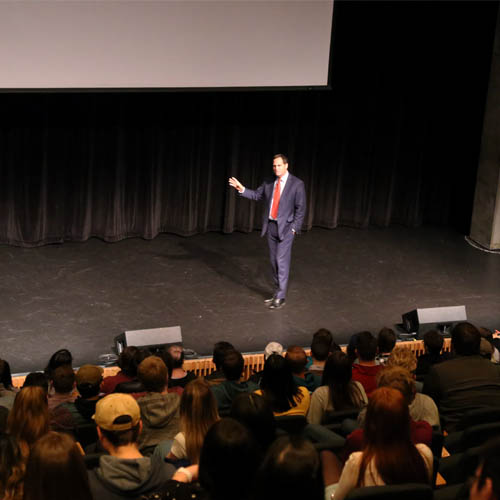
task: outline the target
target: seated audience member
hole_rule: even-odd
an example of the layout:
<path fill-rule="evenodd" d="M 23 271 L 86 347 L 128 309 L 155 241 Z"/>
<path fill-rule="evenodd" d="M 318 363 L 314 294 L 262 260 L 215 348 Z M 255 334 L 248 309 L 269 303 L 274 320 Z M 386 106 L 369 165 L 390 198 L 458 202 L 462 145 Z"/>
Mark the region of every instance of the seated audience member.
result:
<path fill-rule="evenodd" d="M 113 392 L 116 393 L 124 393 L 131 394 L 136 399 L 146 394 L 146 390 L 140 381 L 137 376 L 137 368 L 143 360 L 152 355 L 151 351 L 146 348 L 138 348 L 133 357 L 131 364 L 127 369 L 129 374 L 135 373 L 134 377 L 130 380 L 120 382 L 115 385 Z M 161 352 L 158 356 L 163 358 Z"/>
<path fill-rule="evenodd" d="M 23 483 L 25 471 L 25 460 L 15 438 L 9 435 L 2 433 L 0 437 L 0 498 L 4 500 L 22 500 L 23 496 Z"/>
<path fill-rule="evenodd" d="M 377 343 L 378 353 L 376 357 L 376 361 L 380 364 L 385 364 L 396 344 L 396 335 L 392 329 L 385 327 L 380 330 L 377 339 Z"/>
<path fill-rule="evenodd" d="M 306 387 L 296 385 L 290 367 L 284 358 L 280 355 L 273 354 L 269 357 L 265 363 L 263 376 L 261 382 L 260 389 L 255 392 L 265 398 L 269 403 L 275 416 L 294 415 L 301 415 L 306 416 L 309 408 L 310 400 L 310 394 Z"/>
<path fill-rule="evenodd" d="M 500 363 L 500 352 L 498 348 L 500 344 L 497 339 L 495 339 L 491 330 L 485 327 L 479 327 L 478 329 L 481 336 L 491 344 L 493 352 L 491 357 L 491 361 L 495 363 Z"/>
<path fill-rule="evenodd" d="M 480 341 L 480 348 L 479 352 L 480 356 L 488 360 L 489 361 L 493 361 L 494 349 L 493 345 L 484 338 L 482 337 Z"/>
<path fill-rule="evenodd" d="M 469 323 L 465 322 L 456 325 L 453 329 L 451 343 L 456 357 L 438 364 L 432 367 L 424 381 L 424 392 L 433 398 L 438 407 L 443 428 L 449 432 L 455 431 L 458 421 L 469 411 L 477 409 L 484 409 L 500 406 L 500 367 L 481 357 L 479 351 L 481 337 L 476 327 Z"/>
<path fill-rule="evenodd" d="M 256 498 L 263 500 L 274 500 L 282 498 L 288 500 L 324 500 L 324 493 L 320 467 L 320 460 L 316 450 L 311 442 L 299 436 L 284 436 L 279 438 L 272 444 L 259 469 L 256 480 Z"/>
<path fill-rule="evenodd" d="M 356 347 L 359 333 L 356 333 L 351 336 L 348 343 L 346 347 L 346 353 L 352 365 L 356 361 L 357 357 Z"/>
<path fill-rule="evenodd" d="M 136 379 L 138 365 L 143 359 L 138 360 L 139 347 L 133 346 L 126 346 L 120 354 L 118 360 L 118 366 L 120 367 L 120 371 L 115 375 L 105 377 L 101 386 L 101 392 L 105 394 L 109 394 L 113 393 L 117 385 L 123 382 L 130 382 Z"/>
<path fill-rule="evenodd" d="M 270 356 L 274 354 L 281 355 L 284 351 L 283 347 L 280 343 L 272 341 L 267 344 L 264 350 L 264 361 L 266 361 Z M 256 372 L 255 369 L 253 373 L 248 380 L 260 386 L 260 383 L 264 372 L 263 370 Z"/>
<path fill-rule="evenodd" d="M 234 350 L 234 346 L 230 343 L 225 341 L 221 341 L 214 344 L 212 361 L 215 366 L 215 370 L 204 378 L 212 383 L 217 383 L 221 382 L 226 379 L 222 370 L 222 363 L 226 352 Z"/>
<path fill-rule="evenodd" d="M 416 375 L 417 359 L 415 353 L 411 349 L 400 347 L 393 350 L 393 351 L 386 362 L 386 366 L 389 367 L 399 366 L 407 370 L 414 378 L 416 380 Z M 423 382 L 419 381 L 414 382 L 416 387 L 417 392 L 421 393 L 423 386 Z"/>
<path fill-rule="evenodd" d="M 307 367 L 311 372 L 315 372 L 321 375 L 326 361 L 332 349 L 333 339 L 331 332 L 325 329 L 321 329 L 313 334 L 313 338 L 311 344 L 311 364 Z"/>
<path fill-rule="evenodd" d="M 172 393 L 168 393 L 167 389 L 168 383 L 168 376 L 167 369 L 163 360 L 156 356 L 149 356 L 141 362 L 137 370 L 139 379 L 145 387 L 147 393 L 137 400 L 141 410 L 142 426 L 142 432 L 139 438 L 140 449 L 152 447 L 157 445 L 162 441 L 169 439 L 173 439 L 180 429 L 179 412 L 180 398 L 178 394 Z"/>
<path fill-rule="evenodd" d="M 31 386 L 38 386 L 43 388 L 48 395 L 49 388 L 49 380 L 47 376 L 44 372 L 30 372 L 26 377 L 23 384 L 23 388 Z"/>
<path fill-rule="evenodd" d="M 102 446 L 110 454 L 101 456 L 99 460 L 99 466 L 89 472 L 90 489 L 94 500 L 116 500 L 138 498 L 153 491 L 160 490 L 174 474 L 175 470 L 171 464 L 166 463 L 158 456 L 144 457 L 139 450 L 138 442 L 142 427 L 141 416 L 141 411 L 136 401 L 132 396 L 127 394 L 115 393 L 104 397 L 96 404 L 96 412 L 94 417 L 97 427 L 98 436 Z M 151 357 L 142 362 L 138 370 L 140 375 L 142 364 Z"/>
<path fill-rule="evenodd" d="M 200 378 L 194 380 L 187 384 L 182 394 L 180 402 L 180 427 L 181 431 L 175 436 L 173 443 L 167 458 L 174 460 L 188 459 L 191 464 L 195 464 L 199 463 L 199 458 L 203 441 L 208 430 L 219 418 L 217 407 L 217 403 L 208 383 L 208 382 Z"/>
<path fill-rule="evenodd" d="M 76 387 L 79 395 L 74 402 L 69 401 L 61 404 L 56 407 L 50 412 L 51 418 L 51 429 L 58 431 L 74 432 L 79 427 L 94 423 L 92 417 L 95 412 L 95 408 L 99 397 L 103 371 L 101 367 L 93 365 L 84 365 L 78 369 L 75 376 L 76 380 Z"/>
<path fill-rule="evenodd" d="M 75 373 L 70 365 L 64 364 L 51 371 L 50 379 L 53 393 L 49 395 L 48 404 L 49 410 L 52 410 L 59 405 L 66 402 L 74 402 L 76 395 L 74 392 L 75 386 Z"/>
<path fill-rule="evenodd" d="M 60 349 L 53 354 L 50 359 L 44 371 L 48 378 L 50 383 L 52 379 L 52 374 L 55 369 L 61 366 L 68 365 L 72 367 L 73 358 L 71 352 L 66 349 Z M 52 386 L 49 386 L 49 394 L 53 392 Z"/>
<path fill-rule="evenodd" d="M 168 348 L 168 351 L 172 357 L 173 361 L 173 370 L 171 378 L 169 380 L 169 387 L 178 386 L 184 388 L 186 384 L 193 380 L 197 378 L 195 373 L 186 371 L 183 369 L 184 359 L 184 350 L 182 346 L 178 345 L 173 345 Z"/>
<path fill-rule="evenodd" d="M 35 386 L 23 388 L 17 395 L 12 408 L 9 414 L 7 424 L 7 432 L 16 439 L 20 447 L 23 457 L 27 458 L 34 443 L 49 431 L 49 413 L 47 403 L 47 396 L 43 388 Z"/>
<path fill-rule="evenodd" d="M 339 460 L 330 452 L 322 452 L 323 476 L 327 487 L 325 492 L 328 498 L 334 493 L 335 500 L 342 500 L 356 487 L 412 483 L 421 483 L 430 484 L 433 466 L 433 458 L 431 450 L 424 444 L 413 445 L 410 433 L 410 420 L 407 402 L 401 392 L 389 387 L 380 387 L 373 392 L 368 403 L 365 425 L 363 451 L 352 453 L 343 468 Z"/>
<path fill-rule="evenodd" d="M 363 386 L 368 397 L 376 388 L 376 378 L 378 373 L 381 369 L 382 365 L 377 364 L 375 359 L 377 352 L 377 340 L 370 332 L 366 331 L 357 334 L 356 346 L 355 351 L 358 359 L 352 366 L 352 376 L 353 380 L 360 382 Z"/>
<path fill-rule="evenodd" d="M 272 410 L 268 402 L 261 396 L 255 393 L 240 393 L 234 399 L 231 408 L 230 417 L 242 423 L 251 433 L 258 444 L 263 455 L 276 437 L 276 424 Z"/>
<path fill-rule="evenodd" d="M 258 385 L 251 381 L 244 381 L 240 382 L 243 373 L 244 365 L 244 360 L 242 355 L 237 351 L 227 351 L 222 364 L 222 370 L 226 380 L 219 384 L 210 387 L 216 399 L 219 413 L 226 415 L 229 413 L 234 397 L 243 392 L 252 392 L 258 389 Z"/>
<path fill-rule="evenodd" d="M 417 360 L 416 375 L 419 379 L 426 375 L 432 366 L 448 359 L 450 359 L 450 354 L 446 352 L 442 352 L 444 341 L 443 335 L 437 330 L 430 330 L 425 333 L 423 337 L 425 353 L 419 356 Z"/>
<path fill-rule="evenodd" d="M 500 439 L 497 438 L 483 447 L 479 464 L 476 470 L 470 489 L 469 500 L 500 500 Z"/>
<path fill-rule="evenodd" d="M 323 374 L 322 386 L 315 390 L 312 396 L 309 411 L 307 417 L 309 423 L 314 424 L 321 424 L 327 421 L 329 415 L 337 411 L 363 408 L 368 402 L 365 391 L 361 383 L 352 380 L 352 367 L 347 355 L 340 350 L 331 354 L 326 362 Z"/>
<path fill-rule="evenodd" d="M 10 367 L 7 361 L 0 359 L 0 405 L 8 409 L 11 409 L 15 399 L 16 393 L 12 384 L 12 379 L 11 374 Z"/>
<path fill-rule="evenodd" d="M 421 443 L 431 446 L 432 440 L 432 427 L 429 421 L 422 418 L 413 418 L 411 412 L 411 408 L 416 396 L 415 381 L 411 374 L 405 369 L 397 366 L 384 368 L 379 374 L 377 379 L 378 387 L 389 387 L 399 390 L 403 395 L 409 407 L 410 417 L 410 431 L 411 439 L 414 444 Z M 363 446 L 364 431 L 362 427 L 349 434 L 344 451 L 344 456 L 347 458 L 352 452 L 361 450 Z M 427 411 L 428 414 L 432 414 L 432 421 L 436 420 L 439 424 L 439 416 L 432 399 L 420 394 L 421 397 L 427 398 L 432 406 L 433 411 Z M 366 408 L 360 414 L 358 418 L 358 423 L 363 427 L 365 422 L 366 412 Z"/>
<path fill-rule="evenodd" d="M 306 371 L 307 357 L 303 348 L 298 346 L 290 346 L 287 351 L 285 358 L 291 369 L 295 383 L 299 386 L 305 386 L 311 393 L 321 385 L 321 377 L 318 375 L 308 371 Z"/>
<path fill-rule="evenodd" d="M 24 500 L 93 500 L 90 490 L 86 467 L 81 453 L 74 440 L 69 436 L 63 433 L 49 432 L 38 440 L 34 445 L 27 464 L 24 485 Z"/>

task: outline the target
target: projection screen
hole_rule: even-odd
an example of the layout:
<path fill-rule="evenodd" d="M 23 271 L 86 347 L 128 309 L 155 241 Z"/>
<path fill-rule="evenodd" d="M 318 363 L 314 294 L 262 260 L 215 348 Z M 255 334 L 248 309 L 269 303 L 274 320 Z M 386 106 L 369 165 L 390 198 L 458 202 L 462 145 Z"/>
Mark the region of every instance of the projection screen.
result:
<path fill-rule="evenodd" d="M 328 84 L 328 77 L 334 0 L 154 0 L 0 0 L 0 89 L 139 89 L 257 87 L 281 87 L 324 86 Z"/>

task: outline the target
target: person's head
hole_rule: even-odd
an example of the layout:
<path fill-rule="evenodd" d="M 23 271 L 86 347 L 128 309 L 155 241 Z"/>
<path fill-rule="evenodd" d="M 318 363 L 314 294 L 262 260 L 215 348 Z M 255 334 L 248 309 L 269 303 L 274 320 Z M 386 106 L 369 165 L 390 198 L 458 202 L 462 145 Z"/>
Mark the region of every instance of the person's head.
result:
<path fill-rule="evenodd" d="M 281 355 L 271 355 L 266 361 L 264 366 L 263 375 L 261 381 L 261 388 L 263 395 L 269 402 L 274 412 L 283 412 L 289 410 L 292 406 L 296 406 L 295 398 L 300 397 L 300 393 L 293 378 L 293 374 L 286 360 Z"/>
<path fill-rule="evenodd" d="M 24 484 L 24 500 L 65 500 L 69 498 L 73 500 L 92 500 L 88 479 L 87 472 L 82 455 L 73 439 L 69 435 L 55 432 L 49 432 L 34 444 L 27 466 Z"/>
<path fill-rule="evenodd" d="M 356 345 L 357 347 L 357 342 L 359 334 L 355 332 L 350 338 L 346 348 L 346 352 L 351 363 L 352 364 L 356 360 L 357 356 Z"/>
<path fill-rule="evenodd" d="M 83 399 L 97 397 L 100 391 L 100 386 L 103 379 L 103 369 L 99 366 L 87 364 L 80 367 L 75 376 L 77 389 Z"/>
<path fill-rule="evenodd" d="M 378 349 L 379 353 L 389 353 L 393 350 L 396 343 L 396 335 L 392 329 L 385 327 L 379 331 L 377 339 Z"/>
<path fill-rule="evenodd" d="M 75 374 L 71 366 L 72 365 L 65 364 L 58 367 L 51 371 L 51 381 L 55 392 L 59 394 L 67 394 L 72 392 L 74 388 L 75 384 Z"/>
<path fill-rule="evenodd" d="M 469 322 L 462 322 L 454 326 L 451 333 L 451 341 L 452 347 L 456 354 L 460 356 L 476 355 L 479 354 L 481 336 L 477 328 Z"/>
<path fill-rule="evenodd" d="M 489 341 L 491 342 L 493 339 L 493 331 L 485 327 L 478 327 L 478 330 L 482 338 L 484 338 Z"/>
<path fill-rule="evenodd" d="M 53 354 L 50 359 L 44 371 L 50 378 L 53 370 L 60 366 L 65 365 L 72 365 L 73 360 L 72 355 L 70 351 L 66 349 L 60 349 Z"/>
<path fill-rule="evenodd" d="M 332 344 L 333 340 L 333 336 L 331 332 L 327 329 L 323 328 L 318 329 L 313 335 L 313 340 L 321 338 L 325 340 L 328 344 Z"/>
<path fill-rule="evenodd" d="M 217 370 L 221 370 L 225 354 L 229 351 L 234 350 L 234 346 L 230 343 L 225 341 L 220 341 L 214 344 L 213 353 L 213 358 L 212 360 Z"/>
<path fill-rule="evenodd" d="M 199 473 L 199 480 L 201 485 L 209 494 L 210 498 L 221 500 L 233 500 L 237 491 L 239 497 L 249 497 L 259 460 L 259 453 L 255 442 L 249 430 L 242 424 L 231 418 L 224 418 L 212 425 L 206 435 L 200 456 Z"/>
<path fill-rule="evenodd" d="M 276 424 L 271 406 L 265 398 L 255 393 L 244 392 L 237 395 L 233 400 L 230 413 L 230 417 L 242 423 L 252 434 L 257 443 L 259 444 L 262 452 L 265 452 L 276 437 Z"/>
<path fill-rule="evenodd" d="M 358 334 L 356 344 L 356 352 L 359 359 L 361 361 L 367 362 L 374 361 L 377 353 L 377 341 L 370 331 L 363 331 Z"/>
<path fill-rule="evenodd" d="M 313 337 L 313 339 L 310 348 L 312 357 L 316 360 L 321 362 L 326 360 L 330 353 L 331 344 L 326 337 Z"/>
<path fill-rule="evenodd" d="M 412 403 L 415 397 L 416 389 L 415 379 L 409 371 L 402 367 L 398 366 L 393 366 L 391 367 L 386 367 L 379 372 L 377 376 L 377 383 L 378 387 L 391 387 L 400 391 L 403 395 L 408 405 Z"/>
<path fill-rule="evenodd" d="M 2 359 L 0 359 L 0 383 L 3 384 L 4 388 L 8 389 L 12 388 L 12 380 L 10 366 L 8 362 Z"/>
<path fill-rule="evenodd" d="M 184 350 L 182 346 L 178 345 L 172 345 L 168 347 L 168 351 L 172 357 L 173 363 L 173 367 L 174 369 L 183 367 L 184 359 Z"/>
<path fill-rule="evenodd" d="M 35 386 L 31 386 L 22 389 L 16 396 L 13 406 L 9 414 L 7 424 L 8 433 L 17 438 L 19 443 L 23 443 L 23 453 L 27 456 L 28 450 L 38 439 L 49 431 L 49 415 L 46 391 L 41 387 Z"/>
<path fill-rule="evenodd" d="M 134 398 L 130 394 L 114 393 L 106 396 L 97 402 L 94 417 L 99 438 L 103 446 L 111 455 L 115 454 L 117 449 L 124 446 L 133 445 L 137 445 L 138 439 L 142 426 L 140 415 L 140 407 Z"/>
<path fill-rule="evenodd" d="M 386 367 L 392 367 L 397 366 L 401 367 L 405 369 L 412 374 L 414 374 L 417 366 L 417 359 L 415 353 L 410 349 L 401 347 L 393 350 L 386 363 Z"/>
<path fill-rule="evenodd" d="M 299 346 L 290 346 L 287 350 L 285 358 L 291 370 L 294 375 L 299 375 L 304 374 L 307 363 L 307 357 L 305 352 L 303 348 Z"/>
<path fill-rule="evenodd" d="M 433 329 L 426 332 L 423 337 L 424 345 L 427 352 L 432 355 L 437 356 L 440 354 L 443 347 L 444 342 L 443 335 L 437 330 Z"/>
<path fill-rule="evenodd" d="M 160 349 L 156 355 L 162 359 L 165 364 L 167 368 L 168 376 L 168 380 L 170 380 L 171 379 L 174 367 L 174 361 L 171 354 L 170 353 L 167 349 Z"/>
<path fill-rule="evenodd" d="M 272 354 L 276 354 L 281 355 L 284 351 L 283 347 L 280 343 L 273 341 L 267 344 L 264 350 L 264 360 L 267 360 Z"/>
<path fill-rule="evenodd" d="M 320 460 L 316 450 L 311 442 L 300 436 L 290 436 L 286 435 L 279 438 L 271 445 L 262 464 L 259 469 L 256 479 L 258 498 L 264 500 L 274 500 L 278 498 L 284 498 L 288 500 L 300 500 L 304 499 L 321 500 L 324 496 L 320 470 Z"/>
<path fill-rule="evenodd" d="M 180 406 L 180 415 L 181 429 L 186 438 L 186 449 L 188 457 L 193 464 L 199 462 L 199 456 L 205 435 L 212 424 L 216 422 L 219 418 L 217 407 L 217 402 L 208 382 L 201 378 L 198 378 L 188 383 L 184 389 L 181 397 Z"/>
<path fill-rule="evenodd" d="M 281 178 L 287 172 L 288 168 L 288 159 L 285 155 L 281 154 L 276 154 L 273 158 L 273 170 L 276 177 Z"/>
<path fill-rule="evenodd" d="M 148 392 L 156 392 L 160 393 L 165 391 L 168 383 L 168 374 L 166 366 L 162 359 L 157 356 L 149 356 L 140 363 L 137 370 L 137 375 L 139 380 Z"/>
<path fill-rule="evenodd" d="M 48 393 L 49 384 L 49 380 L 47 376 L 44 372 L 30 372 L 26 377 L 23 384 L 23 388 L 31 386 L 37 386 L 41 387 Z"/>
<path fill-rule="evenodd" d="M 482 447 L 479 464 L 475 472 L 474 479 L 470 489 L 470 500 L 500 500 L 500 439 L 497 438 Z"/>
<path fill-rule="evenodd" d="M 2 433 L 0 437 L 0 498 L 7 500 L 22 498 L 22 489 L 25 470 L 25 461 L 22 454 L 15 437 Z"/>
<path fill-rule="evenodd" d="M 137 367 L 138 366 L 136 357 L 139 351 L 139 348 L 135 346 L 126 346 L 120 354 L 118 360 L 118 365 L 123 373 L 127 376 L 133 378 L 137 375 Z"/>
<path fill-rule="evenodd" d="M 480 343 L 480 350 L 479 354 L 486 359 L 491 360 L 492 357 L 494 352 L 493 346 L 487 339 L 483 338 L 481 338 Z"/>
<path fill-rule="evenodd" d="M 235 350 L 231 350 L 226 352 L 222 364 L 222 370 L 227 380 L 232 381 L 239 381 L 243 373 L 244 364 L 244 360 L 242 354 Z"/>

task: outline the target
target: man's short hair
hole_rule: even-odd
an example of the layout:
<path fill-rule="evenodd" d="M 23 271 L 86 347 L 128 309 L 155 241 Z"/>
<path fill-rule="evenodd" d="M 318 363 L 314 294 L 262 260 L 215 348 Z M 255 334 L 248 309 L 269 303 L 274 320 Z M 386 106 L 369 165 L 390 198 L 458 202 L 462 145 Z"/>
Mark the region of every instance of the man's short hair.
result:
<path fill-rule="evenodd" d="M 370 331 L 364 331 L 359 333 L 357 337 L 356 348 L 359 359 L 363 361 L 374 361 L 377 351 L 377 341 Z"/>
<path fill-rule="evenodd" d="M 184 351 L 182 346 L 178 345 L 173 345 L 169 346 L 168 351 L 172 357 L 173 363 L 173 367 L 174 369 L 183 367 L 184 359 Z"/>
<path fill-rule="evenodd" d="M 56 393 L 64 394 L 72 391 L 74 386 L 75 378 L 75 373 L 70 365 L 63 365 L 54 369 L 51 374 L 51 378 L 54 389 Z"/>
<path fill-rule="evenodd" d="M 307 357 L 305 352 L 303 348 L 299 346 L 290 346 L 287 350 L 285 358 L 293 374 L 298 375 L 302 374 L 305 370 L 307 363 Z"/>
<path fill-rule="evenodd" d="M 273 160 L 276 159 L 281 158 L 284 164 L 288 164 L 288 159 L 285 155 L 280 153 L 273 156 Z"/>
<path fill-rule="evenodd" d="M 429 353 L 435 355 L 439 355 L 443 347 L 444 342 L 443 335 L 436 330 L 433 329 L 426 332 L 423 337 L 424 344 L 426 348 Z"/>
<path fill-rule="evenodd" d="M 394 331 L 389 328 L 385 327 L 380 330 L 377 337 L 378 349 L 379 353 L 390 353 L 396 345 L 396 335 Z"/>
<path fill-rule="evenodd" d="M 168 373 L 167 368 L 162 359 L 156 356 L 149 356 L 140 363 L 137 370 L 137 375 L 139 380 L 148 392 L 163 392 L 168 382 Z"/>
<path fill-rule="evenodd" d="M 321 361 L 325 361 L 328 357 L 330 350 L 331 343 L 326 338 L 322 337 L 313 337 L 311 345 L 311 353 L 314 359 Z"/>
<path fill-rule="evenodd" d="M 225 376 L 228 381 L 238 381 L 241 377 L 243 372 L 244 364 L 244 360 L 242 354 L 235 350 L 226 352 L 222 365 L 222 370 Z"/>
<path fill-rule="evenodd" d="M 479 354 L 481 336 L 477 328 L 469 322 L 462 322 L 454 326 L 451 333 L 451 339 L 452 346 L 456 354 L 463 356 Z"/>
<path fill-rule="evenodd" d="M 229 350 L 234 350 L 234 346 L 230 343 L 225 341 L 221 341 L 214 344 L 213 353 L 213 362 L 215 365 L 217 370 L 221 370 L 222 363 L 226 352 L 231 351 Z"/>

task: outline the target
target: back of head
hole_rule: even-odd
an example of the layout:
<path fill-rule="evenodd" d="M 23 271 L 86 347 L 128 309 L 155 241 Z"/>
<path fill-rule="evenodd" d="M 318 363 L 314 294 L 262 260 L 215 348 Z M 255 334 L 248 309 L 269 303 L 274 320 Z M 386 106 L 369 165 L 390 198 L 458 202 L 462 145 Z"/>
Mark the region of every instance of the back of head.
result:
<path fill-rule="evenodd" d="M 423 337 L 424 345 L 428 353 L 432 355 L 437 356 L 440 354 L 443 347 L 444 342 L 443 335 L 438 331 L 433 329 L 426 332 Z"/>
<path fill-rule="evenodd" d="M 173 368 L 181 368 L 183 367 L 184 359 L 184 350 L 182 346 L 178 345 L 171 345 L 173 346 L 169 346 L 168 351 L 172 357 L 173 363 Z"/>
<path fill-rule="evenodd" d="M 213 362 L 215 365 L 217 370 L 220 370 L 222 368 L 222 364 L 225 355 L 227 351 L 235 350 L 234 346 L 230 343 L 225 341 L 220 341 L 214 344 L 213 353 Z"/>
<path fill-rule="evenodd" d="M 242 354 L 235 350 L 226 351 L 222 364 L 222 370 L 227 380 L 232 381 L 239 381 L 243 373 L 244 364 L 244 360 Z"/>
<path fill-rule="evenodd" d="M 49 381 L 47 375 L 43 372 L 32 372 L 27 375 L 23 384 L 23 387 L 36 386 L 42 387 L 48 394 Z"/>
<path fill-rule="evenodd" d="M 149 356 L 140 363 L 137 370 L 137 376 L 148 392 L 163 392 L 168 384 L 168 374 L 166 366 L 162 359 L 157 356 Z"/>
<path fill-rule="evenodd" d="M 415 380 L 409 371 L 399 366 L 394 366 L 392 367 L 386 367 L 378 373 L 377 382 L 378 387 L 390 387 L 399 390 L 403 395 L 407 404 L 411 404 L 415 397 L 416 389 Z"/>
<path fill-rule="evenodd" d="M 51 379 L 53 387 L 56 393 L 63 394 L 71 393 L 74 387 L 75 379 L 75 374 L 71 366 L 72 365 L 65 364 L 58 367 L 51 371 Z"/>
<path fill-rule="evenodd" d="M 254 477 L 258 466 L 259 454 L 256 444 L 250 432 L 242 424 L 231 418 L 224 418 L 213 425 L 206 434 L 201 453 L 199 469 L 199 480 L 203 488 L 208 491 L 210 498 L 218 500 L 232 500 L 236 498 L 243 498 L 250 495 Z"/>
<path fill-rule="evenodd" d="M 331 344 L 328 340 L 323 337 L 313 338 L 310 348 L 312 357 L 316 360 L 321 361 L 325 361 L 330 353 Z"/>
<path fill-rule="evenodd" d="M 287 350 L 285 358 L 293 374 L 298 375 L 302 374 L 305 370 L 307 363 L 307 357 L 305 352 L 303 348 L 298 346 L 290 346 Z"/>
<path fill-rule="evenodd" d="M 463 356 L 475 355 L 479 354 L 481 336 L 477 328 L 469 322 L 462 322 L 454 326 L 451 333 L 451 339 L 452 346 L 456 354 Z"/>
<path fill-rule="evenodd" d="M 257 475 L 257 488 L 258 498 L 264 500 L 274 500 L 280 498 L 291 500 L 319 500 L 324 498 L 323 488 L 321 480 L 319 455 L 311 442 L 299 436 L 283 436 L 276 440 L 269 449 Z"/>
<path fill-rule="evenodd" d="M 73 359 L 71 352 L 67 349 L 60 349 L 53 354 L 50 359 L 44 371 L 50 378 L 53 370 L 60 366 L 64 365 L 68 365 L 72 366 Z"/>
<path fill-rule="evenodd" d="M 136 376 L 137 372 L 137 366 L 136 357 L 139 351 L 138 347 L 134 346 L 126 346 L 120 354 L 118 361 L 118 365 L 123 373 L 128 376 L 132 378 Z"/>
<path fill-rule="evenodd" d="M 292 406 L 296 406 L 294 399 L 299 393 L 297 386 L 293 378 L 293 375 L 289 366 L 285 359 L 280 355 L 274 355 L 270 356 L 265 362 L 261 384 L 262 393 L 271 405 L 274 412 L 283 412 L 289 410 Z"/>
<path fill-rule="evenodd" d="M 83 399 L 85 399 L 97 397 L 100 391 L 100 386 L 103 379 L 103 369 L 99 366 L 87 364 L 80 367 L 75 375 L 77 389 Z"/>
<path fill-rule="evenodd" d="M 351 385 L 352 377 L 352 365 L 347 355 L 341 351 L 336 351 L 329 356 L 325 364 L 322 380 L 322 385 L 328 386 L 330 400 L 334 408 L 339 411 L 345 409 L 352 408 L 355 404 L 353 391 L 358 389 L 353 389 Z"/>
<path fill-rule="evenodd" d="M 12 381 L 10 366 L 8 362 L 2 359 L 0 359 L 0 383 L 3 384 L 4 388 L 9 389 L 13 386 Z"/>
<path fill-rule="evenodd" d="M 24 488 L 24 500 L 66 500 L 70 498 L 74 500 L 92 500 L 86 469 L 83 458 L 72 438 L 65 434 L 53 432 L 49 432 L 35 443 L 32 449 L 27 466 Z"/>
<path fill-rule="evenodd" d="M 260 446 L 262 452 L 265 452 L 276 437 L 276 423 L 272 409 L 267 400 L 261 396 L 255 393 L 244 392 L 237 395 L 233 400 L 230 413 L 230 417 L 242 423 L 251 433 L 256 441 Z"/>
<path fill-rule="evenodd" d="M 357 334 L 356 347 L 356 351 L 358 356 L 361 361 L 374 361 L 377 353 L 377 341 L 370 331 L 364 331 Z"/>
<path fill-rule="evenodd" d="M 381 353 L 390 353 L 393 349 L 396 344 L 396 335 L 392 329 L 385 327 L 380 330 L 377 337 L 378 351 Z"/>
<path fill-rule="evenodd" d="M 416 354 L 410 349 L 401 347 L 393 350 L 386 363 L 386 367 L 392 367 L 397 366 L 401 367 L 405 369 L 411 373 L 414 373 L 416 369 L 417 363 Z"/>
<path fill-rule="evenodd" d="M 0 498 L 5 499 L 15 499 L 22 498 L 22 487 L 25 470 L 25 462 L 20 449 L 16 440 L 13 436 L 2 433 L 0 436 Z"/>
<path fill-rule="evenodd" d="M 313 341 L 316 339 L 322 339 L 329 344 L 332 344 L 333 340 L 333 338 L 332 333 L 328 330 L 324 328 L 321 328 L 313 334 Z"/>

